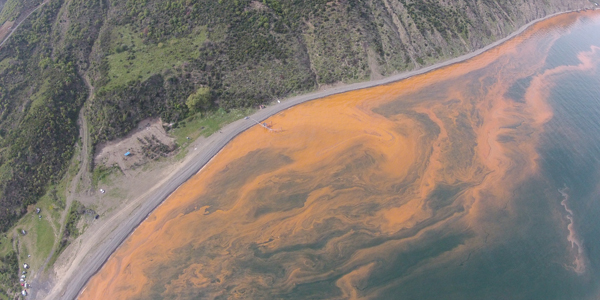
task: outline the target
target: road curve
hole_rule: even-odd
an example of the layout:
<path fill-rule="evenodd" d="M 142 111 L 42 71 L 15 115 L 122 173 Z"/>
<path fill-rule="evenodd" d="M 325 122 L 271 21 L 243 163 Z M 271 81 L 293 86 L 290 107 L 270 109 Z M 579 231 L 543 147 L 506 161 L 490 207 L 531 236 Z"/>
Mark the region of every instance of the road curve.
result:
<path fill-rule="evenodd" d="M 53 283 L 48 293 L 32 290 L 30 299 L 75 299 L 92 276 L 97 273 L 110 256 L 120 245 L 150 213 L 181 185 L 198 172 L 232 139 L 249 128 L 256 125 L 255 121 L 242 119 L 225 126 L 221 131 L 214 134 L 205 141 L 205 149 L 186 158 L 182 167 L 147 192 L 112 216 L 105 223 L 102 227 L 88 229 L 87 240 L 98 241 L 94 244 L 88 242 L 78 250 L 64 277 Z M 277 113 L 299 104 L 309 101 L 340 93 L 387 84 L 466 60 L 492 48 L 521 33 L 530 26 L 540 21 L 562 13 L 558 13 L 530 22 L 507 37 L 474 52 L 440 63 L 414 71 L 398 74 L 379 80 L 352 84 L 290 98 L 256 112 L 251 117 L 260 122 Z"/>
<path fill-rule="evenodd" d="M 31 14 L 39 9 L 49 2 L 49 0 L 44 0 L 40 5 L 33 10 L 24 18 L 17 24 L 12 29 L 8 35 L 0 42 L 0 46 L 1 48 L 4 44 L 11 36 L 24 21 L 28 19 Z"/>

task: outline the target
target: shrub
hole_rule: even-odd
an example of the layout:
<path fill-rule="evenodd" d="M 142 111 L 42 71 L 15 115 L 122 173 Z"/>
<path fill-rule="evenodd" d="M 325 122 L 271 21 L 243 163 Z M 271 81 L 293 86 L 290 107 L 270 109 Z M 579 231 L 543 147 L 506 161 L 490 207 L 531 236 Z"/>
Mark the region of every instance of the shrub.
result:
<path fill-rule="evenodd" d="M 208 109 L 211 105 L 211 92 L 209 87 L 199 87 L 195 93 L 190 95 L 187 99 L 186 104 L 189 110 L 192 111 L 204 110 Z"/>

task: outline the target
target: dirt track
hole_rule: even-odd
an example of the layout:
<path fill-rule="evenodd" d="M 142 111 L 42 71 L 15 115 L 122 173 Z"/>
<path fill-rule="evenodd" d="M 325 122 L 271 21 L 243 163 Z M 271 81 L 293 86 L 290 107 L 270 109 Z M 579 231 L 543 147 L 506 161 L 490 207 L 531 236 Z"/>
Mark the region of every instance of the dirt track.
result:
<path fill-rule="evenodd" d="M 179 164 L 176 171 L 116 213 L 104 222 L 102 226 L 91 228 L 86 232 L 87 238 L 82 244 L 61 278 L 47 285 L 50 290 L 46 291 L 33 290 L 30 299 L 75 299 L 89 279 L 98 271 L 109 257 L 139 224 L 163 201 L 183 183 L 200 170 L 230 141 L 239 134 L 249 128 L 257 124 L 251 120 L 242 119 L 230 124 L 208 138 L 198 150 L 190 153 L 186 159 Z M 540 19 L 528 24 L 506 38 L 484 48 L 463 56 L 441 63 L 415 71 L 399 74 L 383 79 L 338 87 L 288 99 L 259 111 L 250 117 L 256 120 L 261 121 L 279 112 L 304 102 L 348 91 L 381 85 L 393 82 L 468 59 L 490 49 L 519 34 Z"/>
<path fill-rule="evenodd" d="M 0 47 L 4 44 L 17 29 L 21 24 L 24 21 L 34 12 L 48 3 L 49 0 L 44 0 L 41 4 L 31 11 L 22 19 L 15 25 L 11 23 L 11 28 L 9 31 L 8 35 L 5 36 L 0 42 Z M 1 33 L 0 37 L 1 37 L 6 33 Z"/>

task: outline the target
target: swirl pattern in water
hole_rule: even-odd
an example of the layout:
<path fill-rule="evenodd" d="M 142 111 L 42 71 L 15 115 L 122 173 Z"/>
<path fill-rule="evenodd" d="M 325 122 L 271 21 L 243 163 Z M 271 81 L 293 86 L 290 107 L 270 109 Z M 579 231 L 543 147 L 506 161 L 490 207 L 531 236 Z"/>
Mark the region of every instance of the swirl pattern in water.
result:
<path fill-rule="evenodd" d="M 182 186 L 140 225 L 89 283 L 79 299 L 425 299 L 598 299 L 600 236 L 598 192 L 600 145 L 600 78 L 600 21 L 596 12 L 565 14 L 537 24 L 521 35 L 471 60 L 392 84 L 342 94 L 296 106 L 267 120 L 279 132 L 269 132 L 257 126 L 237 137 L 199 173 Z"/>

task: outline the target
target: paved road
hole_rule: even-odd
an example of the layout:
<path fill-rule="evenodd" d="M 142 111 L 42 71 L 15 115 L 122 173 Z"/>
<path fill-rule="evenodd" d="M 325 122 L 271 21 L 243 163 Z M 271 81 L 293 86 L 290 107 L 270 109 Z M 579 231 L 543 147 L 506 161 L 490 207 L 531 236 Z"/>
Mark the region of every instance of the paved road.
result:
<path fill-rule="evenodd" d="M 88 229 L 87 239 L 93 243 L 82 244 L 65 276 L 56 282 L 46 283 L 50 290 L 38 292 L 32 289 L 31 299 L 75 299 L 88 281 L 102 266 L 109 257 L 118 247 L 152 211 L 182 184 L 199 171 L 207 163 L 230 141 L 238 135 L 249 128 L 258 125 L 252 120 L 242 120 L 230 124 L 207 139 L 202 149 L 185 160 L 186 164 L 173 174 L 158 184 L 154 188 L 138 198 L 107 220 L 102 227 Z M 384 79 L 348 85 L 291 98 L 254 113 L 251 117 L 260 122 L 277 113 L 299 104 L 331 95 L 390 83 L 439 68 L 463 61 L 490 49 L 519 34 L 532 24 L 549 17 L 531 22 L 506 38 L 484 48 L 463 56 L 441 63 L 415 71 L 395 75 Z"/>
<path fill-rule="evenodd" d="M 30 15 L 37 10 L 42 7 L 50 1 L 48 0 L 44 0 L 40 5 L 33 10 L 24 18 L 17 24 L 13 27 L 9 34 L 0 42 L 0 47 L 2 47 L 2 46 L 25 20 L 27 20 Z"/>

